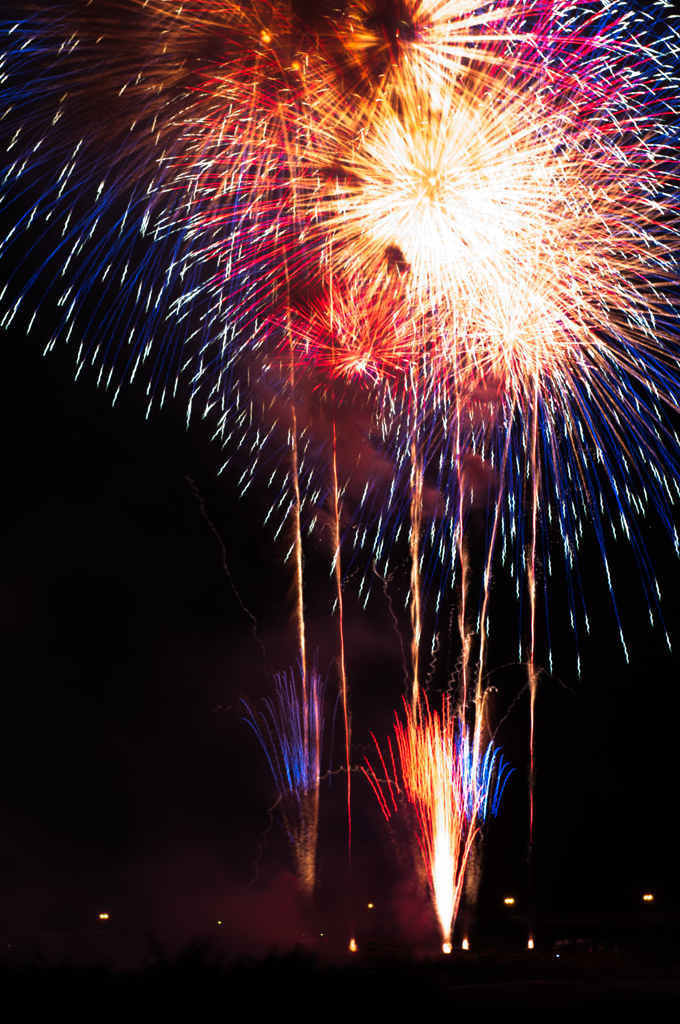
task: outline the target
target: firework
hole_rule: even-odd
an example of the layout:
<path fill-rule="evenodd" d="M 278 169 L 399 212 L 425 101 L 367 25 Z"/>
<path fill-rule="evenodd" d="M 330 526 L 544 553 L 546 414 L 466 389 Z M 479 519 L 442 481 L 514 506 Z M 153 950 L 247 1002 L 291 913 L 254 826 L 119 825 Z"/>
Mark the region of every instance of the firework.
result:
<path fill-rule="evenodd" d="M 310 899 L 315 887 L 321 747 L 323 739 L 323 704 L 325 684 L 316 665 L 307 673 L 300 661 L 298 675 L 294 670 L 274 676 L 274 699 L 264 699 L 264 711 L 256 712 L 247 704 L 248 718 L 266 754 L 279 794 L 278 805 L 286 835 L 292 851 L 301 892 Z"/>
<path fill-rule="evenodd" d="M 476 837 L 489 815 L 495 816 L 509 773 L 500 752 L 490 743 L 482 750 L 478 733 L 472 736 L 463 718 L 453 712 L 450 698 L 444 695 L 441 714 L 431 709 L 425 700 L 418 706 L 417 718 L 409 711 L 404 725 L 397 717 L 395 729 L 403 792 L 415 811 L 418 843 L 431 888 L 432 899 L 444 942 L 449 944 L 461 897 L 467 864 Z M 394 757 L 390 743 L 392 775 L 380 754 L 386 780 L 382 783 L 368 763 L 365 771 L 387 819 L 398 809 L 395 793 L 400 791 Z"/>
<path fill-rule="evenodd" d="M 641 561 L 650 606 L 657 606 L 656 585 L 634 521 L 644 503 L 655 502 L 677 543 L 666 494 L 677 478 L 677 441 L 660 408 L 678 405 L 675 328 L 667 296 L 677 278 L 673 82 L 657 41 L 641 66 L 613 26 L 594 19 L 550 45 L 540 72 L 508 57 L 501 71 L 477 70 L 451 82 L 444 97 L 427 94 L 408 63 L 399 65 L 371 100 L 349 109 L 332 100 L 309 153 L 317 177 L 303 167 L 297 186 L 323 198 L 315 229 L 332 267 L 335 288 L 369 296 L 370 314 L 355 302 L 350 331 L 341 311 L 334 332 L 306 331 L 304 360 L 314 360 L 312 333 L 320 366 L 333 354 L 333 372 L 366 372 L 380 378 L 379 428 L 383 449 L 408 490 L 418 467 L 436 481 L 441 500 L 423 514 L 424 558 L 441 561 L 446 582 L 463 534 L 465 476 L 471 452 L 486 462 L 503 515 L 499 526 L 504 550 L 515 548 L 516 575 L 528 574 L 532 609 L 536 602 L 536 562 L 551 524 L 557 524 L 570 576 L 585 518 L 593 521 L 604 552 L 604 534 L 619 521 Z M 396 486 L 365 536 L 385 576 L 389 554 L 387 524 L 402 521 L 405 504 Z M 318 165 L 335 168 L 334 182 L 318 184 Z M 375 501 L 367 495 L 366 519 Z"/>
<path fill-rule="evenodd" d="M 92 5 L 70 2 L 7 26 L 2 114 L 8 141 L 5 205 L 14 223 L 1 248 L 10 261 L 18 244 L 50 254 L 39 271 L 28 260 L 9 283 L 8 325 L 33 287 L 64 310 L 62 335 L 78 341 L 77 372 L 90 361 L 115 398 L 123 381 L 146 373 L 150 406 L 187 381 L 189 411 L 201 405 L 225 445 L 250 452 L 241 490 L 264 470 L 277 493 L 269 515 L 292 524 L 301 683 L 283 675 L 257 733 L 267 744 L 294 850 L 311 849 L 312 788 L 291 789 L 280 729 L 286 714 L 300 725 L 299 765 L 316 749 L 308 726 L 319 676 L 306 670 L 302 591 L 302 535 L 323 512 L 332 520 L 347 764 L 350 760 L 350 725 L 342 617 L 342 578 L 364 558 L 360 597 L 367 602 L 373 578 L 387 579 L 403 532 L 408 534 L 412 683 L 410 723 L 397 733 L 406 794 L 421 821 L 422 846 L 444 935 L 450 928 L 480 812 L 460 809 L 461 768 L 472 757 L 475 793 L 479 790 L 492 567 L 498 546 L 530 608 L 520 623 L 519 659 L 527 665 L 531 704 L 531 778 L 538 664 L 537 622 L 540 591 L 551 572 L 551 532 L 561 539 L 574 632 L 588 616 L 579 610 L 576 555 L 586 525 L 594 526 L 611 588 L 606 539 L 620 530 L 632 544 L 653 618 L 660 598 L 636 520 L 649 506 L 657 510 L 680 548 L 670 509 L 678 478 L 680 444 L 665 412 L 680 407 L 676 317 L 669 302 L 678 284 L 677 36 L 651 12 L 633 11 L 621 0 L 468 5 L 464 0 L 357 0 L 341 15 L 326 11 L 312 24 L 287 3 L 154 0 L 121 0 Z M 436 644 L 441 606 L 456 586 L 461 654 L 459 709 L 436 715 L 421 706 L 423 648 Z M 472 595 L 467 523 L 473 506 L 489 509 L 479 598 Z M 359 457 L 342 459 L 349 419 L 373 467 L 360 478 Z M 433 591 L 434 623 L 427 638 L 425 607 Z M 353 537 L 354 551 L 343 559 L 343 535 Z"/>
<path fill-rule="evenodd" d="M 9 325 L 30 289 L 40 286 L 39 304 L 54 301 L 63 309 L 62 336 L 78 338 L 78 369 L 89 361 L 100 366 L 99 382 L 116 392 L 122 382 L 150 370 L 150 399 L 162 402 L 181 369 L 194 377 L 193 391 L 209 367 L 228 391 L 230 362 L 243 339 L 238 317 L 271 310 L 272 286 L 255 280 L 253 266 L 272 258 L 272 247 L 262 249 L 262 231 L 251 223 L 251 210 L 258 210 L 257 225 L 274 215 L 288 176 L 276 172 L 287 123 L 285 94 L 305 32 L 286 3 L 244 5 L 206 0 L 187 6 L 173 0 L 111 0 L 95 5 L 69 0 L 14 23 L 4 23 L 2 118 L 10 161 L 4 173 L 5 207 L 16 221 L 1 247 L 9 260 L 24 229 L 34 234 L 27 251 L 39 247 L 42 263 L 38 271 L 29 263 L 24 246 L 8 283 L 15 293 L 3 322 Z M 213 358 L 216 322 L 226 300 L 231 312 L 230 349 Z M 224 225 L 242 225 L 230 259 L 223 246 Z M 196 193 L 202 201 L 199 231 L 193 213 Z M 196 319 L 206 326 L 196 334 L 187 324 Z M 240 256 L 245 247 L 251 267 L 244 269 Z M 222 231 L 222 245 L 215 245 L 214 235 Z M 281 93 L 281 103 L 271 102 L 272 93 Z"/>
<path fill-rule="evenodd" d="M 472 4 L 467 0 L 358 0 L 349 5 L 337 31 L 341 53 L 355 74 L 355 81 L 365 83 L 366 79 L 378 85 L 396 69 L 406 66 L 425 90 L 439 96 L 466 71 L 472 61 L 486 65 L 502 65 L 515 59 L 523 46 L 524 60 L 534 64 L 536 43 L 555 30 L 560 5 L 545 2 L 496 4 Z"/>
<path fill-rule="evenodd" d="M 128 1 L 89 7 L 67 3 L 7 28 L 5 122 L 9 127 L 8 203 L 40 249 L 54 250 L 36 279 L 64 311 L 63 334 L 78 341 L 78 368 L 92 361 L 115 398 L 122 381 L 146 373 L 150 403 L 174 391 L 181 371 L 190 391 L 189 410 L 202 402 L 225 442 L 245 441 L 266 472 L 273 409 L 287 407 L 305 368 L 324 381 L 341 377 L 373 391 L 369 441 L 392 468 L 394 487 L 371 481 L 359 507 L 344 506 L 346 523 L 383 576 L 401 523 L 411 515 L 412 458 L 439 493 L 421 513 L 426 586 L 445 592 L 460 558 L 471 456 L 486 462 L 503 513 L 498 529 L 519 581 L 528 574 L 531 594 L 541 576 L 527 566 L 527 542 L 541 554 L 551 519 L 559 531 L 570 578 L 585 520 L 593 520 L 600 542 L 618 521 L 637 552 L 651 609 L 658 606 L 656 586 L 635 521 L 645 503 L 655 504 L 673 532 L 667 494 L 677 474 L 677 443 L 660 406 L 677 406 L 674 325 L 665 296 L 676 278 L 674 36 L 647 14 L 583 3 L 469 7 L 459 0 L 388 4 L 362 0 L 341 17 L 305 26 L 289 5 Z M 299 480 L 301 516 L 313 516 L 329 486 L 330 441 L 308 444 Z M 5 312 L 11 323 L 26 293 L 22 291 Z M 20 234 L 15 228 L 3 246 L 9 259 Z M 577 628 L 577 591 L 572 592 L 572 618 Z M 270 472 L 280 488 L 295 483 Z"/>

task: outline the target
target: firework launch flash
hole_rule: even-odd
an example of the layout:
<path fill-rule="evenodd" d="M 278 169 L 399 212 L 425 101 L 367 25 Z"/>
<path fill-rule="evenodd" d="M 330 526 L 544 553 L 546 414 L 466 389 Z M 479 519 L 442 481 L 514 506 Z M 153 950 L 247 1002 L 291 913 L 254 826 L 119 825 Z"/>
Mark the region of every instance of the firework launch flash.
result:
<path fill-rule="evenodd" d="M 474 840 L 489 815 L 495 815 L 509 773 L 501 755 L 490 744 L 485 751 L 479 751 L 480 732 L 471 737 L 464 719 L 453 712 L 450 700 L 444 697 L 441 712 L 433 711 L 424 699 L 419 705 L 414 716 L 412 709 L 408 711 L 406 725 L 397 719 L 395 729 L 400 768 L 399 783 L 391 743 L 389 743 L 391 774 L 379 750 L 385 780 L 381 781 L 367 760 L 364 772 L 372 786 L 387 820 L 398 808 L 395 795 L 403 787 L 404 795 L 414 808 L 417 822 L 417 839 L 430 882 L 432 899 L 444 943 L 449 944 L 461 897 L 466 868 Z"/>

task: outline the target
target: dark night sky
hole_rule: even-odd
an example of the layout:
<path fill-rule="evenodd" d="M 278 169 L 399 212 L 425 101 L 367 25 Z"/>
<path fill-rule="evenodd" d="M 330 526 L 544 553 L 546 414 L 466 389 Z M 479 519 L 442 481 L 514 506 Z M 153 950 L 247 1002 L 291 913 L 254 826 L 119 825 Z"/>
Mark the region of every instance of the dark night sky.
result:
<path fill-rule="evenodd" d="M 146 929 L 181 938 L 218 929 L 233 950 L 296 942 L 310 927 L 297 906 L 288 853 L 278 825 L 271 828 L 257 869 L 258 849 L 276 793 L 263 755 L 238 706 L 241 697 L 256 701 L 270 691 L 261 653 L 223 567 L 220 545 L 201 511 L 195 488 L 224 545 L 233 583 L 258 622 L 270 674 L 294 661 L 282 544 L 262 525 L 271 495 L 259 479 L 243 501 L 238 499 L 239 457 L 218 477 L 224 457 L 211 436 L 215 425 L 197 418 L 187 430 L 183 396 L 145 419 L 144 381 L 122 391 L 115 407 L 86 371 L 74 382 L 74 352 L 62 345 L 42 357 L 56 314 L 47 307 L 27 338 L 25 317 L 3 334 L 4 500 L 2 506 L 2 648 L 0 814 L 0 936 L 89 930 L 104 909 L 125 936 L 141 936 Z M 655 892 L 659 909 L 679 909 L 675 828 L 680 638 L 680 566 L 661 524 L 651 516 L 642 529 L 660 582 L 667 627 L 677 655 L 668 654 L 661 628 L 651 628 L 634 556 L 624 541 L 610 544 L 612 576 L 631 658 L 625 663 L 594 537 L 584 538 L 579 569 L 593 629 L 583 644 L 579 678 L 560 573 L 550 586 L 556 675 L 542 683 L 538 700 L 534 904 L 543 913 L 639 909 L 642 891 Z M 364 779 L 354 778 L 353 889 L 348 886 L 343 778 L 322 791 L 317 928 L 347 941 L 353 912 L 359 933 L 373 927 L 362 906 L 373 900 L 379 928 L 412 940 L 435 932 L 428 909 L 416 895 L 409 848 L 399 828 L 391 834 Z M 354 716 L 355 762 L 373 749 L 369 733 L 385 738 L 404 689 L 399 645 L 381 592 L 360 612 L 354 579 L 346 586 L 348 666 Z M 515 771 L 487 841 L 478 915 L 492 916 L 509 892 L 528 910 L 528 699 L 524 694 L 499 729 L 498 740 Z M 499 721 L 523 688 L 524 674 L 517 664 L 517 606 L 507 577 L 497 575 L 492 608 L 490 661 Z M 309 637 L 324 672 L 335 654 L 328 547 L 318 537 L 307 545 L 306 577 Z M 326 711 L 331 720 L 338 683 L 330 670 Z M 333 758 L 338 764 L 342 736 L 338 718 Z"/>
<path fill-rule="evenodd" d="M 264 487 L 239 503 L 236 496 L 237 467 L 218 477 L 222 456 L 205 422 L 185 428 L 182 401 L 145 421 L 142 391 L 124 391 L 115 409 L 87 376 L 74 383 L 68 349 L 41 357 L 38 339 L 6 336 L 2 407 L 7 419 L 3 543 L 4 685 L 2 691 L 2 932 L 86 930 L 103 907 L 130 933 L 210 931 L 224 918 L 233 947 L 250 948 L 259 941 L 293 942 L 302 932 L 285 845 L 277 827 L 270 833 L 255 884 L 249 886 L 274 789 L 254 736 L 234 708 L 240 696 L 262 697 L 268 686 L 260 652 L 223 569 L 221 551 L 186 477 L 192 478 L 225 545 L 230 571 L 243 600 L 256 616 L 272 670 L 289 664 L 294 655 L 288 629 L 282 551 L 261 523 L 268 505 Z M 594 629 L 583 649 L 583 678 L 577 679 L 566 614 L 556 593 L 553 623 L 558 677 L 542 684 L 538 707 L 538 770 L 534 884 L 537 909 L 562 913 L 578 909 L 632 909 L 648 887 L 665 908 L 677 903 L 673 814 L 676 786 L 677 662 L 666 653 L 661 629 L 651 630 L 631 554 L 620 544 L 611 559 L 632 661 L 625 666 L 598 557 L 586 542 L 581 566 Z M 355 718 L 356 759 L 368 748 L 370 730 L 384 737 L 403 690 L 398 644 L 381 597 L 360 614 L 350 583 L 347 594 L 349 663 Z M 428 916 L 413 895 L 408 848 L 395 846 L 364 780 L 355 778 L 354 902 L 359 907 L 370 898 L 384 910 L 383 926 L 420 934 Z M 527 699 L 522 697 L 500 730 L 499 741 L 516 770 L 488 838 L 480 914 L 510 892 L 527 905 Z M 340 935 L 348 926 L 342 785 L 337 779 L 322 803 L 320 917 L 326 929 Z M 333 655 L 326 549 L 317 543 L 307 558 L 309 627 L 324 669 Z M 680 650 L 676 594 L 680 569 L 659 526 L 648 529 L 651 554 L 659 571 L 669 629 Z M 516 659 L 516 607 L 499 579 L 492 629 L 491 667 Z M 522 671 L 512 665 L 494 672 L 499 716 L 522 688 Z M 337 691 L 330 673 L 328 714 Z"/>

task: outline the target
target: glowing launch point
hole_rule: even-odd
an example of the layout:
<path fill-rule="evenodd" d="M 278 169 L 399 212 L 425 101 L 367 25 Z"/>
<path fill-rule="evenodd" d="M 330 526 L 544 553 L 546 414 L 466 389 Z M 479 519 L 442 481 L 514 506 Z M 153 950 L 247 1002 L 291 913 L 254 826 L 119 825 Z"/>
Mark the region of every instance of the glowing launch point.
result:
<path fill-rule="evenodd" d="M 446 954 L 450 954 L 452 951 L 452 944 L 449 942 L 444 942 L 442 946 L 442 951 Z"/>
<path fill-rule="evenodd" d="M 432 888 L 434 909 L 439 921 L 441 935 L 450 937 L 461 897 L 467 863 L 474 840 L 488 813 L 494 814 L 507 778 L 507 769 L 500 755 L 490 743 L 486 749 L 478 748 L 479 730 L 471 735 L 467 724 L 447 696 L 443 699 L 441 713 L 431 710 L 425 699 L 415 713 L 409 712 L 405 725 L 397 718 L 395 728 L 405 795 L 416 808 L 421 831 L 420 844 Z M 372 786 L 387 820 L 397 808 L 392 786 L 399 788 L 395 777 L 393 785 L 379 747 L 378 749 L 387 779 L 387 793 L 381 788 L 383 784 L 370 766 L 365 774 Z M 419 593 L 420 583 L 414 583 L 411 593 Z"/>
<path fill-rule="evenodd" d="M 469 950 L 469 943 L 467 938 L 464 938 L 462 942 L 462 949 L 465 950 Z"/>
<path fill-rule="evenodd" d="M 354 938 L 351 938 L 349 945 L 349 948 L 350 952 L 356 952 L 357 950 L 357 946 L 356 942 Z"/>
<path fill-rule="evenodd" d="M 530 951 L 534 949 L 534 942 L 533 938 L 529 938 L 527 947 Z"/>
<path fill-rule="evenodd" d="M 647 902 L 651 902 L 654 898 L 652 894 L 646 894 L 644 895 L 643 896 L 643 900 Z"/>
<path fill-rule="evenodd" d="M 512 897 L 506 897 L 503 902 L 507 905 L 512 905 L 515 903 L 515 899 Z"/>
<path fill-rule="evenodd" d="M 109 914 L 107 913 L 100 913 L 99 915 L 99 919 L 101 920 L 105 920 L 109 919 Z"/>

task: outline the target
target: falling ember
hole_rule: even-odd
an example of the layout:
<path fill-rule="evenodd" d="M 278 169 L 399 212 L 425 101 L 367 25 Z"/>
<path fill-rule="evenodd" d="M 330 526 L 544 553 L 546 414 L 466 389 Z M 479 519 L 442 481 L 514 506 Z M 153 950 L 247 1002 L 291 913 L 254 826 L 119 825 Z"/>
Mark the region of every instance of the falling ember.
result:
<path fill-rule="evenodd" d="M 490 744 L 484 752 L 480 747 L 482 731 L 474 730 L 473 739 L 464 720 L 452 711 L 450 697 L 444 695 L 441 715 L 430 709 L 426 700 L 421 701 L 414 716 L 408 708 L 405 726 L 398 718 L 395 727 L 403 790 L 416 811 L 418 843 L 429 878 L 433 903 L 445 945 L 449 944 L 460 901 L 468 860 L 474 841 L 489 813 L 495 815 L 509 772 L 500 755 Z M 387 820 L 397 808 L 394 790 L 400 792 L 391 741 L 389 746 L 393 770 L 393 782 L 378 747 L 382 763 L 388 777 L 386 781 L 388 796 L 383 792 L 382 784 L 368 762 L 364 772 L 371 784 Z"/>

